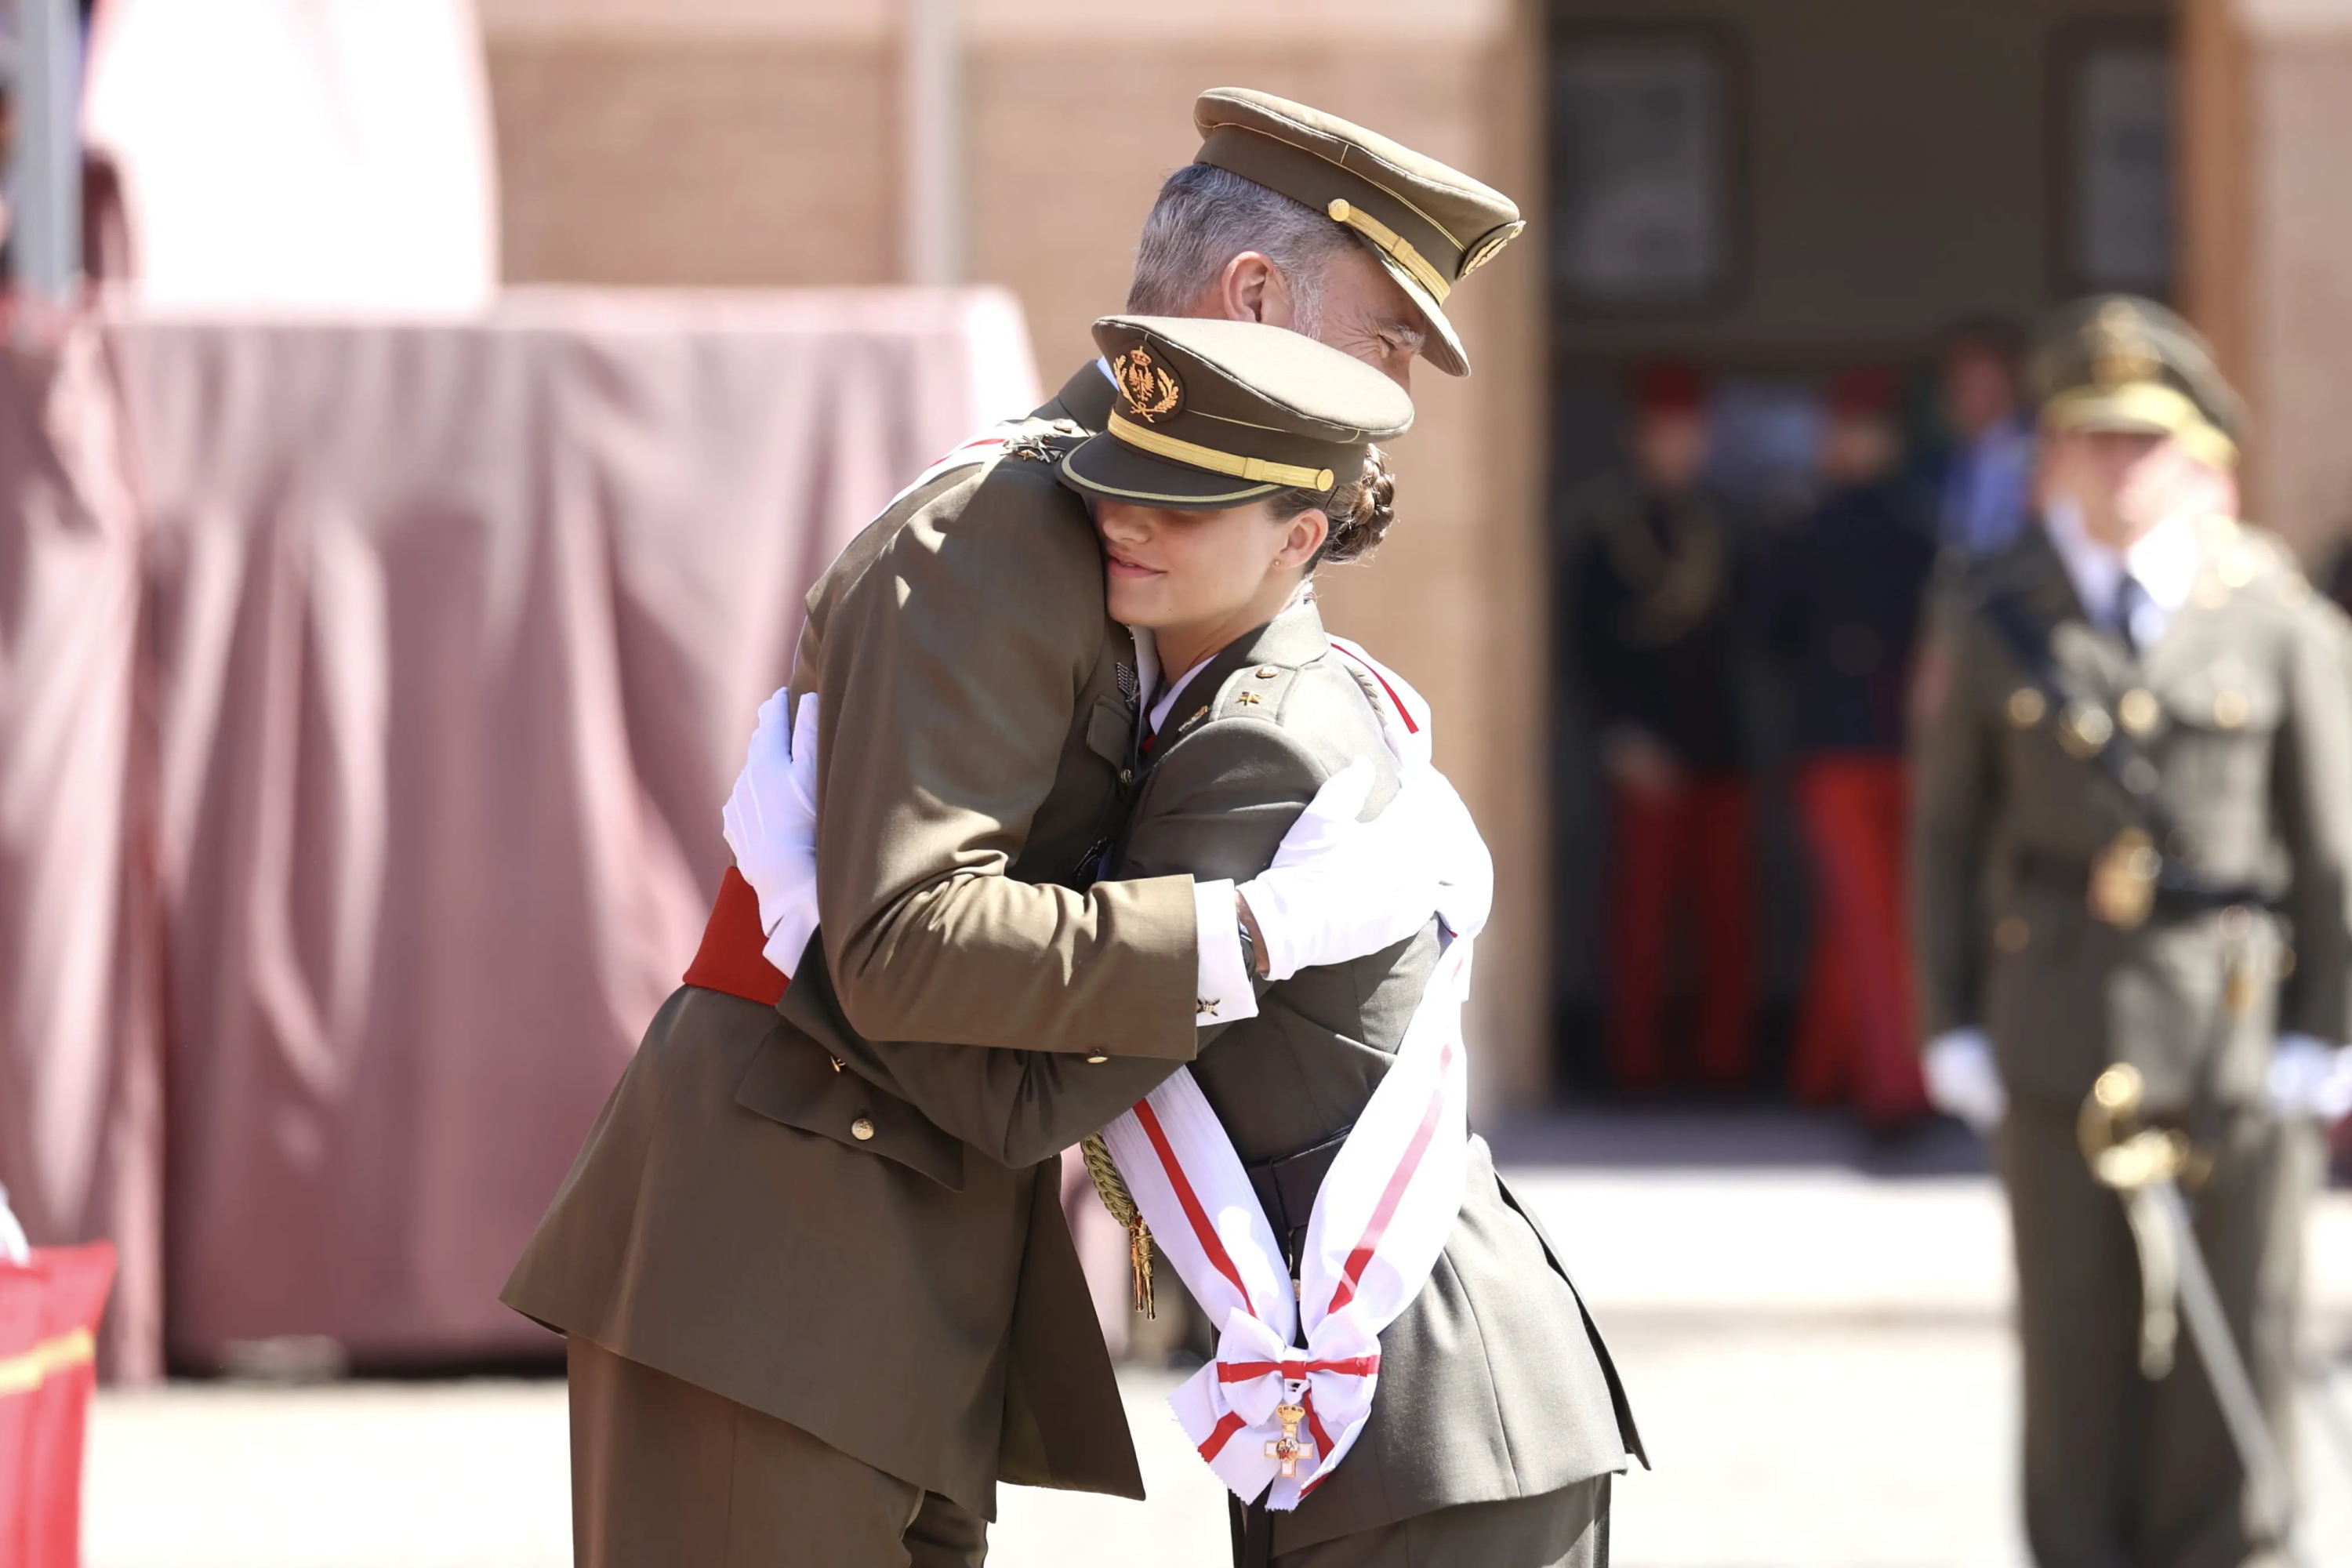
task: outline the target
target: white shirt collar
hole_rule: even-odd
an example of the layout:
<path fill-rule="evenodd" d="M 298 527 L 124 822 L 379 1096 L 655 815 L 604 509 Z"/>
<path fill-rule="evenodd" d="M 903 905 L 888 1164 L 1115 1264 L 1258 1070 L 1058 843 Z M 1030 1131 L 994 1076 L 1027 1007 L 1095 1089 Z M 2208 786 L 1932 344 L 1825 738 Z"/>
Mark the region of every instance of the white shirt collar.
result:
<path fill-rule="evenodd" d="M 1148 732 L 1155 735 L 1160 732 L 1175 703 L 1189 683 L 1215 656 L 1213 650 L 1170 683 L 1167 689 L 1153 705 L 1150 713 Z"/>
<path fill-rule="evenodd" d="M 2195 522 L 2186 515 L 2165 519 L 2122 552 L 2091 537 L 2074 503 L 2054 500 L 2045 510 L 2044 526 L 2088 614 L 2104 624 L 2113 625 L 2118 595 L 2126 573 L 2144 588 L 2156 624 L 2149 629 L 2160 637 L 2163 625 L 2188 601 L 2200 568 L 2200 552 Z M 2134 634 L 2144 647 L 2155 638 L 2137 626 Z"/>

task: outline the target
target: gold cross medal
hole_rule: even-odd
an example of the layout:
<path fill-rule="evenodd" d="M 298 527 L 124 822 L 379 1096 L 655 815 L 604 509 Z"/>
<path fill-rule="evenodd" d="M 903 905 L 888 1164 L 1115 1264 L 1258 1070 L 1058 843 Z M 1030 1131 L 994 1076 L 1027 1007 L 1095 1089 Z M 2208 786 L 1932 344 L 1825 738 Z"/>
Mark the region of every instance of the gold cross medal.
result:
<path fill-rule="evenodd" d="M 1286 1400 L 1276 1407 L 1275 1415 L 1281 1426 L 1281 1436 L 1265 1443 L 1264 1451 L 1267 1457 L 1280 1461 L 1280 1475 L 1286 1479 L 1297 1479 L 1298 1459 L 1306 1450 L 1313 1447 L 1312 1438 L 1301 1438 L 1299 1427 L 1306 1415 L 1305 1405 Z"/>

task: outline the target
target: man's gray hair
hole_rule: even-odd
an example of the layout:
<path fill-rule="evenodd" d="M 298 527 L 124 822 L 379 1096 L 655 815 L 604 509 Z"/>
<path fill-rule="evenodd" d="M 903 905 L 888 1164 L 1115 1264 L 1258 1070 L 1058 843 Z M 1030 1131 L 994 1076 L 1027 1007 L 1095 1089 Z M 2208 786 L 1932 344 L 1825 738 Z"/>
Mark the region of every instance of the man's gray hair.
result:
<path fill-rule="evenodd" d="M 1234 257 L 1246 251 L 1260 251 L 1283 273 L 1294 302 L 1294 329 L 1311 335 L 1319 322 L 1324 275 L 1331 258 L 1357 243 L 1349 230 L 1298 202 L 1216 165 L 1195 163 L 1168 177 L 1143 227 L 1126 309 L 1129 314 L 1172 316 L 1187 314 Z"/>

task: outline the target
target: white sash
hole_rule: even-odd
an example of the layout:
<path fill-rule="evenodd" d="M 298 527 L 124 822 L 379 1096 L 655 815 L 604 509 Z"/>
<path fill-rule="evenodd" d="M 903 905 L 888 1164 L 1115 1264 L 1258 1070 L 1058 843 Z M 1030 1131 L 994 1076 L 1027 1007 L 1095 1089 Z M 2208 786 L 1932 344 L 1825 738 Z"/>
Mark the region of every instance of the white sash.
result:
<path fill-rule="evenodd" d="M 1472 940 L 1450 938 L 1391 1065 L 1334 1161 L 1312 1207 L 1295 1300 L 1276 1237 L 1230 1140 L 1187 1069 L 1181 1069 L 1102 1133 L 1130 1193 L 1168 1260 L 1222 1331 L 1215 1357 L 1170 1397 L 1180 1424 L 1221 1480 L 1246 1502 L 1272 1488 L 1268 1507 L 1291 1510 L 1344 1458 L 1368 1418 L 1378 1380 L 1381 1333 L 1421 1290 L 1459 1215 L 1466 1168 L 1466 1066 L 1460 1018 L 1471 975 Z M 1286 1437 L 1296 1439 L 1289 1476 L 1283 1473 Z"/>

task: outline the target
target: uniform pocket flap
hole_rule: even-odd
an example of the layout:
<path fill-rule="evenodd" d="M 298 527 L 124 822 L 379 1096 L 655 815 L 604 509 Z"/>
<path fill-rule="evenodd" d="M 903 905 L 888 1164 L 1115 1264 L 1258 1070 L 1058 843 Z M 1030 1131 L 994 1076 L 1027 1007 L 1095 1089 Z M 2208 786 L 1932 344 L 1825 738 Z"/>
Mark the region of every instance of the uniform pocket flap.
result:
<path fill-rule="evenodd" d="M 1126 706 L 1114 699 L 1107 697 L 1097 700 L 1089 717 L 1087 731 L 1087 743 L 1089 750 L 1108 762 L 1115 768 L 1124 769 L 1129 763 L 1134 730 L 1134 719 Z"/>
<path fill-rule="evenodd" d="M 847 1147 L 898 1162 L 954 1192 L 963 1189 L 964 1145 L 937 1127 L 913 1107 L 834 1064 L 831 1054 L 797 1028 L 785 1025 L 767 1037 L 734 1094 L 737 1103 L 780 1124 L 828 1138 Z"/>

